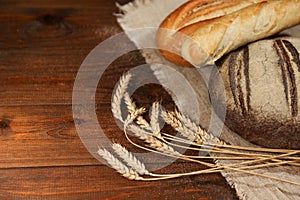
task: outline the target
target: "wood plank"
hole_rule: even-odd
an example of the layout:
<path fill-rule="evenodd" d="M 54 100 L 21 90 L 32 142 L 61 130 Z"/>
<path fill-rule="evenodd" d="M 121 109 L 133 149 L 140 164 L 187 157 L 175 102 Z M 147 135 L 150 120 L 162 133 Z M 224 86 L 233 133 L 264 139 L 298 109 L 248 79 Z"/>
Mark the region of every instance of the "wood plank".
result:
<path fill-rule="evenodd" d="M 72 114 L 72 106 L 24 106 L 20 107 L 16 106 L 6 107 L 0 107 L 0 111 L 1 115 L 0 120 L 0 168 L 23 167 L 53 166 L 70 165 L 84 165 L 99 164 L 99 161 L 93 158 L 84 146 L 75 128 L 74 120 Z M 125 139 L 122 131 L 118 128 L 110 110 L 110 104 L 102 104 L 99 119 L 100 124 L 108 138 L 122 141 Z M 98 145 L 101 146 L 101 140 Z M 76 122 L 80 124 L 79 120 Z"/>
<path fill-rule="evenodd" d="M 0 168 L 21 167 L 55 166 L 68 165 L 82 165 L 99 164 L 99 162 L 92 157 L 82 143 L 75 127 L 74 120 L 78 127 L 87 128 L 84 124 L 87 119 L 82 119 L 83 116 L 73 119 L 72 105 L 35 105 L 33 106 L 0 106 Z M 129 144 L 124 136 L 123 132 L 118 126 L 112 115 L 110 103 L 100 103 L 95 105 L 99 124 L 107 138 L 112 141 L 119 142 L 125 145 Z M 167 108 L 173 106 L 167 92 L 158 86 L 153 86 L 149 85 L 143 87 L 136 91 L 134 95 L 138 105 L 150 108 L 153 98 L 162 99 L 162 104 Z M 152 98 L 148 98 L 149 92 Z M 102 141 L 98 141 L 100 147 Z"/>
<path fill-rule="evenodd" d="M 154 182 L 135 182 L 126 180 L 114 171 L 91 156 L 82 143 L 76 131 L 72 111 L 72 96 L 74 80 L 80 65 L 88 53 L 97 45 L 108 37 L 122 31 L 112 13 L 117 12 L 115 1 L 97 0 L 87 0 L 83 1 L 63 0 L 40 1 L 30 0 L 5 0 L 0 5 L 0 131 L 0 199 L 125 199 L 129 198 L 138 199 L 142 198 L 149 199 L 237 199 L 235 193 L 220 174 L 214 174 L 188 177 L 166 181 Z M 111 92 L 122 73 L 137 65 L 141 64 L 145 61 L 137 51 L 123 56 L 112 64 L 105 73 L 98 85 L 96 96 L 96 110 L 99 122 L 108 138 L 121 143 L 131 148 L 126 141 L 121 130 L 117 126 L 111 114 L 110 108 Z M 166 105 L 173 106 L 165 91 L 158 87 L 146 86 L 135 93 L 138 104 L 150 106 L 153 100 L 164 99 Z M 186 171 L 196 169 L 203 169 L 203 166 L 190 163 L 176 162 L 161 171 L 166 172 Z M 84 125 L 84 121 L 80 118 L 75 118 L 77 125 Z M 132 0 L 117 0 L 122 4 L 126 3 Z"/>
<path fill-rule="evenodd" d="M 97 164 L 97 160 L 94 160 L 82 144 L 76 132 L 72 116 L 71 107 L 69 106 L 33 106 L 22 107 L 0 107 L 2 125 L 0 131 L 0 168 L 19 167 L 47 166 L 64 165 Z"/>
<path fill-rule="evenodd" d="M 225 199 L 232 200 L 237 199 L 234 193 L 224 181 L 222 176 L 212 174 L 208 175 L 196 176 L 153 182 L 130 181 L 122 177 L 112 169 L 106 166 L 82 166 L 78 167 L 61 167 L 39 168 L 31 168 L 17 169 L 1 170 L 0 177 L 0 199 L 66 199 L 148 199 L 200 199 L 204 200 Z M 181 163 L 182 164 L 174 164 L 173 169 L 179 169 L 184 171 L 187 167 L 190 168 L 199 169 L 198 165 Z M 162 170 L 162 173 L 166 173 L 170 168 Z"/>
<path fill-rule="evenodd" d="M 232 191 L 222 177 L 218 174 L 190 177 L 167 181 L 145 183 L 128 181 L 122 177 L 113 170 L 94 159 L 91 156 L 81 144 L 81 142 L 75 134 L 74 125 L 66 118 L 71 120 L 70 107 L 64 106 L 54 106 L 50 107 L 44 106 L 38 106 L 33 109 L 31 106 L 24 107 L 11 107 L 1 108 L 2 112 L 7 114 L 6 123 L 5 127 L 3 124 L 0 156 L 1 160 L 0 191 L 0 196 L 4 199 L 92 199 L 103 198 L 107 199 L 144 198 L 150 197 L 157 200 L 158 195 L 162 198 L 170 198 L 174 195 L 173 190 L 178 195 L 191 199 L 195 198 L 212 199 L 216 197 L 223 199 L 234 199 L 234 191 Z M 108 137 L 113 138 L 117 141 L 123 141 L 118 133 L 122 135 L 122 131 L 117 131 L 110 112 L 102 113 L 100 120 L 102 125 L 105 129 Z M 163 173 L 186 171 L 196 169 L 203 169 L 203 166 L 191 163 L 175 163 L 160 171 Z M 70 166 L 73 165 L 81 165 L 77 167 L 55 167 L 49 168 L 46 166 Z M 153 187 L 155 187 L 158 193 L 153 193 Z M 100 165 L 98 166 L 83 166 L 85 165 Z M 18 117 L 21 113 L 23 117 Z"/>
<path fill-rule="evenodd" d="M 72 105 L 72 97 L 73 87 L 79 65 L 77 66 L 69 66 L 65 63 L 55 64 L 51 60 L 50 64 L 42 65 L 34 67 L 26 66 L 26 64 L 17 66 L 12 66 L 2 65 L 0 60 L 0 70 L 2 71 L 0 75 L 0 106 L 35 105 Z M 106 103 L 111 102 L 111 94 L 117 82 L 123 73 L 135 65 L 139 65 L 145 61 L 137 51 L 121 58 L 108 67 L 98 84 L 97 95 L 96 102 L 102 102 Z M 38 56 L 32 56 L 29 60 L 23 63 L 30 63 L 31 60 L 39 60 Z M 50 61 L 52 57 L 49 57 L 45 62 Z M 23 62 L 20 60 L 15 62 L 15 64 Z M 16 54 L 11 57 L 18 57 Z M 7 60 L 3 60 L 4 63 L 8 62 Z M 130 65 L 128 60 L 131 60 Z M 85 72 L 88 73 L 95 73 L 93 72 Z M 94 65 L 97 67 L 98 63 Z M 24 68 L 21 70 L 18 68 Z"/>
<path fill-rule="evenodd" d="M 57 1 L 53 2 L 45 1 L 37 6 L 34 0 L 25 3 L 20 1 L 7 1 L 4 5 L 0 4 L 0 22 L 1 26 L 0 37 L 0 68 L 1 72 L 0 77 L 0 105 L 28 105 L 71 104 L 72 90 L 77 71 L 84 59 L 92 49 L 102 41 L 112 35 L 121 32 L 121 28 L 117 25 L 116 18 L 111 14 L 118 11 L 113 1 L 89 1 L 83 4 Z M 124 63 L 119 63 L 118 67 L 110 73 L 115 74 Z"/>

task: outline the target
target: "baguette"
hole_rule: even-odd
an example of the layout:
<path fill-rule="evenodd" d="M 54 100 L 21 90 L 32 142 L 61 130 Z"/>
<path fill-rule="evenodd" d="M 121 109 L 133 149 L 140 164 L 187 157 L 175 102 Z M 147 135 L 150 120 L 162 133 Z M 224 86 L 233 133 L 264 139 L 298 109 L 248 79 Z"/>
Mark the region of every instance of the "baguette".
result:
<path fill-rule="evenodd" d="M 176 64 L 184 66 L 201 66 L 205 64 L 211 64 L 227 53 L 243 45 L 275 34 L 285 29 L 296 25 L 300 23 L 300 0 L 191 0 L 177 9 L 168 16 L 162 23 L 156 37 L 157 46 L 160 50 L 161 54 L 168 60 Z"/>

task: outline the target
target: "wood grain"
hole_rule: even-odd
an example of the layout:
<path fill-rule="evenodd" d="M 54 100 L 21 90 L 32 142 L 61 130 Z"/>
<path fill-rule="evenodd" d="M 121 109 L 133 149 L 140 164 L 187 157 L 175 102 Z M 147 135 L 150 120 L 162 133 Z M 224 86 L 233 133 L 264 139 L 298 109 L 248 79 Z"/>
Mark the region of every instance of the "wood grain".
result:
<path fill-rule="evenodd" d="M 112 13 L 119 12 L 115 5 L 116 1 L 94 0 L 80 0 L 76 1 L 66 0 L 37 1 L 31 0 L 7 0 L 1 2 L 0 7 L 0 150 L 0 199 L 140 199 L 237 199 L 235 192 L 220 174 L 212 174 L 200 176 L 195 176 L 159 182 L 136 182 L 126 180 L 110 168 L 100 162 L 89 153 L 82 143 L 75 128 L 75 122 L 79 127 L 82 119 L 73 118 L 72 107 L 72 95 L 74 83 L 78 69 L 89 52 L 102 41 L 112 35 L 122 32 Z M 96 109 L 99 123 L 109 139 L 120 142 L 134 150 L 125 140 L 124 135 L 115 122 L 110 110 L 111 95 L 114 87 L 122 73 L 137 65 L 144 63 L 142 56 L 136 51 L 123 56 L 112 63 L 105 72 L 98 85 L 96 96 Z M 149 85 L 139 89 L 133 96 L 139 104 L 149 106 L 153 100 L 162 99 L 165 105 L 172 108 L 173 105 L 167 93 L 160 86 Z M 195 169 L 203 169 L 203 166 L 184 162 L 177 162 L 161 170 L 166 173 L 177 171 L 187 171 Z M 131 0 L 118 0 L 123 5 Z M 147 163 L 151 166 L 157 163 Z"/>
<path fill-rule="evenodd" d="M 29 168 L 2 170 L 0 176 L 1 190 L 0 198 L 7 199 L 129 199 L 184 199 L 235 199 L 231 193 L 224 188 L 228 187 L 223 183 L 223 178 L 219 175 L 194 176 L 171 180 L 154 182 L 142 182 L 129 181 L 123 178 L 113 170 L 106 166 L 82 166 L 78 167 L 59 167 L 37 168 Z M 174 168 L 200 168 L 197 166 L 183 163 L 175 165 Z"/>

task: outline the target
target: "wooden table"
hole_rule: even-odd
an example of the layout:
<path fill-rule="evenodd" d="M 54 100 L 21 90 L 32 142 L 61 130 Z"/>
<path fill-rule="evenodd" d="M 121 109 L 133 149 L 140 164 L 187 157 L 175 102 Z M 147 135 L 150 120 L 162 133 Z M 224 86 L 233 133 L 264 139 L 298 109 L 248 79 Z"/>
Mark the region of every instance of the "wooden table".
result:
<path fill-rule="evenodd" d="M 220 174 L 201 175 L 156 182 L 143 182 L 129 181 L 91 156 L 82 143 L 76 131 L 72 114 L 72 90 L 77 72 L 84 59 L 91 50 L 103 40 L 121 31 L 113 14 L 118 11 L 115 5 L 115 1 L 103 0 L 52 0 L 45 1 L 23 0 L 8 0 L 1 2 L 0 7 L 0 118 L 0 199 L 129 199 L 211 199 L 215 200 L 226 199 L 238 199 L 235 193 Z M 99 84 L 97 91 L 97 111 L 99 120 L 108 138 L 126 143 L 122 131 L 117 127 L 110 110 L 110 104 L 111 94 L 116 83 L 122 74 L 134 66 L 144 62 L 139 52 L 134 52 L 121 57 L 109 66 Z M 135 97 L 140 104 L 148 105 L 155 99 L 169 96 L 161 87 L 149 85 L 144 87 L 135 93 Z M 205 167 L 199 165 L 183 162 L 177 162 L 161 171 L 170 172 L 180 169 L 188 170 Z M 130 0 L 118 0 L 122 5 Z"/>

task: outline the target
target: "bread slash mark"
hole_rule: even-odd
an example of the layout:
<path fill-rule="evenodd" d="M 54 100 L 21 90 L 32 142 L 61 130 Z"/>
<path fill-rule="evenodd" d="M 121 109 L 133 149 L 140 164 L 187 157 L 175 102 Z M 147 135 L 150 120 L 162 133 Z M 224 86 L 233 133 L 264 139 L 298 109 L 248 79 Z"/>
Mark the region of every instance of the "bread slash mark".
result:
<path fill-rule="evenodd" d="M 279 61 L 278 62 L 281 67 L 282 74 L 287 104 L 290 106 L 292 116 L 294 117 L 298 115 L 298 107 L 297 90 L 295 73 L 291 63 L 291 59 L 284 46 L 283 42 L 280 40 L 276 40 L 274 45 L 277 53 L 279 57 Z"/>

